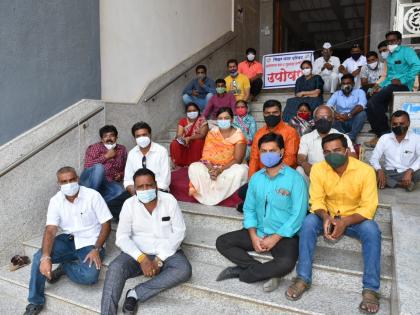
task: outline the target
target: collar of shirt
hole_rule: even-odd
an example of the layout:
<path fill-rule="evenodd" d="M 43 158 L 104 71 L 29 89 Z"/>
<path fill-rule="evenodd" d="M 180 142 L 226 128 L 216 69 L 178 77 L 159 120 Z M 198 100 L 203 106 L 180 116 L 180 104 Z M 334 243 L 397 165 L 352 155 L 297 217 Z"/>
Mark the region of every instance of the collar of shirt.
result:
<path fill-rule="evenodd" d="M 280 123 L 273 128 L 271 130 L 267 125 L 267 123 L 264 127 L 267 132 L 278 131 L 286 127 L 287 126 L 289 126 L 282 120 L 281 119 Z"/>
<path fill-rule="evenodd" d="M 412 131 L 410 130 L 408 130 L 403 140 L 410 140 L 412 137 Z M 392 131 L 391 134 L 391 139 L 395 141 L 394 142 L 398 144 L 399 143 L 397 139 L 395 134 Z"/>
<path fill-rule="evenodd" d="M 321 138 L 321 137 L 318 131 L 315 128 L 315 130 L 311 132 L 314 134 L 314 138 L 317 139 L 317 138 Z M 339 131 L 333 128 L 331 128 L 329 132 L 328 133 L 328 134 L 335 133 L 340 133 Z"/>
<path fill-rule="evenodd" d="M 150 152 L 156 152 L 156 146 L 154 142 L 152 141 L 148 152 L 146 153 L 146 157 L 149 153 Z M 140 153 L 142 157 L 143 155 L 143 153 L 141 151 L 139 146 L 137 146 L 139 145 L 135 146 L 135 151 Z"/>

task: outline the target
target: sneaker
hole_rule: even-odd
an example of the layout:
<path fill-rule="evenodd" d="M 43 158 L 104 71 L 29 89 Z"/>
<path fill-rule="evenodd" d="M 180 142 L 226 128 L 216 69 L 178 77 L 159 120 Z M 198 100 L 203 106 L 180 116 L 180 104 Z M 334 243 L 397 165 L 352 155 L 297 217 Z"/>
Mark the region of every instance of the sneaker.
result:
<path fill-rule="evenodd" d="M 134 314 L 136 313 L 137 307 L 137 299 L 133 297 L 128 297 L 128 293 L 129 294 L 131 290 L 128 290 L 126 294 L 126 297 L 123 306 L 123 313 Z"/>
<path fill-rule="evenodd" d="M 51 275 L 51 279 L 48 279 L 47 277 L 47 282 L 51 284 L 53 284 L 57 282 L 61 277 L 61 276 L 65 275 L 65 272 L 63 267 L 62 264 L 59 264 L 59 265 L 56 269 L 52 271 Z"/>
<path fill-rule="evenodd" d="M 33 304 L 32 303 L 27 305 L 26 310 L 24 314 L 25 315 L 34 315 L 39 314 L 42 310 L 43 309 L 43 305 L 39 305 Z"/>
<path fill-rule="evenodd" d="M 238 278 L 239 278 L 240 274 L 240 272 L 243 270 L 239 267 L 238 266 L 234 267 L 229 267 L 223 270 L 218 276 L 216 280 L 217 281 L 221 281 L 229 279 Z"/>
<path fill-rule="evenodd" d="M 379 139 L 380 138 L 376 137 L 367 142 L 364 142 L 364 145 L 370 148 L 375 148 L 376 145 Z"/>

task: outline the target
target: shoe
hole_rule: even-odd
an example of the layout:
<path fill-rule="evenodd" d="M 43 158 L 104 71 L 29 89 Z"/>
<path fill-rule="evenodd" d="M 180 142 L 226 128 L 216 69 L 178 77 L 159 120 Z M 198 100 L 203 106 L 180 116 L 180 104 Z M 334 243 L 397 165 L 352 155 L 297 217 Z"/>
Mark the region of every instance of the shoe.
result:
<path fill-rule="evenodd" d="M 27 305 L 26 310 L 24 314 L 25 315 L 34 315 L 39 314 L 42 310 L 43 309 L 43 305 L 39 305 L 33 304 L 32 303 Z"/>
<path fill-rule="evenodd" d="M 364 142 L 364 145 L 370 148 L 375 148 L 376 145 L 379 139 L 380 138 L 376 137 L 367 142 Z"/>
<path fill-rule="evenodd" d="M 51 284 L 53 284 L 57 282 L 61 277 L 61 276 L 65 275 L 65 272 L 63 267 L 62 264 L 59 264 L 59 265 L 56 269 L 52 271 L 51 275 L 51 279 L 48 279 L 47 277 L 47 282 Z"/>
<path fill-rule="evenodd" d="M 275 290 L 279 287 L 280 282 L 280 278 L 272 278 L 265 282 L 263 286 L 263 291 L 266 292 L 271 292 Z"/>
<path fill-rule="evenodd" d="M 134 314 L 136 313 L 137 307 L 137 299 L 136 299 L 133 297 L 128 297 L 128 295 L 131 290 L 128 290 L 126 294 L 126 297 L 123 306 L 123 310 L 122 308 L 123 313 Z"/>
<path fill-rule="evenodd" d="M 413 182 L 411 182 L 406 188 L 405 187 L 406 191 L 410 192 L 414 190 L 416 186 L 417 185 Z"/>
<path fill-rule="evenodd" d="M 218 276 L 216 280 L 217 281 L 221 281 L 229 279 L 238 278 L 239 278 L 240 274 L 242 270 L 241 268 L 236 266 L 237 267 L 229 267 L 223 270 Z"/>

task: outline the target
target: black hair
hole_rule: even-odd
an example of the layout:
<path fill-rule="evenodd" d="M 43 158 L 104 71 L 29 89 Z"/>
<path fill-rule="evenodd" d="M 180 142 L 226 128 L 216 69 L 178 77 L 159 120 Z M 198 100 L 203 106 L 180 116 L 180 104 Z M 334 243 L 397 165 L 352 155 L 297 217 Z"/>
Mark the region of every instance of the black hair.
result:
<path fill-rule="evenodd" d="M 378 58 L 378 54 L 374 51 L 369 51 L 366 55 L 366 59 L 367 59 L 372 56 L 376 57 L 377 58 Z"/>
<path fill-rule="evenodd" d="M 217 112 L 216 116 L 218 116 L 222 113 L 226 112 L 230 114 L 228 115 L 230 115 L 232 119 L 234 117 L 232 109 L 229 107 L 224 107 L 220 108 Z"/>
<path fill-rule="evenodd" d="M 322 139 L 322 148 L 324 148 L 324 145 L 329 142 L 335 141 L 336 140 L 340 140 L 344 148 L 348 149 L 348 145 L 346 137 L 342 134 L 336 133 L 332 133 L 330 134 L 329 134 L 323 138 Z"/>
<path fill-rule="evenodd" d="M 408 120 L 408 122 L 410 122 L 410 118 L 408 112 L 402 110 L 398 110 L 391 114 L 391 120 L 394 117 L 399 117 L 406 116 Z"/>
<path fill-rule="evenodd" d="M 299 111 L 299 108 L 303 106 L 307 107 L 308 110 L 312 112 L 311 108 L 309 104 L 305 102 L 302 102 L 302 104 L 301 102 L 297 108 Z"/>
<path fill-rule="evenodd" d="M 383 41 L 382 41 L 378 44 L 377 49 L 378 47 L 378 51 L 381 47 L 387 47 L 388 42 L 385 40 Z"/>
<path fill-rule="evenodd" d="M 354 43 L 351 48 L 351 49 L 358 48 L 362 50 L 362 49 L 359 44 L 360 43 Z"/>
<path fill-rule="evenodd" d="M 249 53 L 254 53 L 252 54 L 256 55 L 256 50 L 253 48 L 248 48 L 246 51 L 246 55 Z"/>
<path fill-rule="evenodd" d="M 248 103 L 244 100 L 237 100 L 235 103 L 236 106 L 238 103 L 243 103 L 248 109 Z"/>
<path fill-rule="evenodd" d="M 282 136 L 282 135 L 271 132 L 271 133 L 266 134 L 259 139 L 258 143 L 258 147 L 260 150 L 261 145 L 264 143 L 272 142 L 276 142 L 276 143 L 280 149 L 283 149 L 284 147 L 284 140 Z"/>
<path fill-rule="evenodd" d="M 238 61 L 235 59 L 229 59 L 226 64 L 228 67 L 230 63 L 236 63 L 234 64 L 238 65 Z"/>
<path fill-rule="evenodd" d="M 115 136 L 118 136 L 118 132 L 115 126 L 111 125 L 106 125 L 101 128 L 100 128 L 99 132 L 100 138 L 102 138 L 104 134 L 111 132 L 114 133 Z"/>
<path fill-rule="evenodd" d="M 207 73 L 207 69 L 206 66 L 202 65 L 198 65 L 195 69 L 196 73 L 199 69 L 203 69 L 205 73 Z"/>
<path fill-rule="evenodd" d="M 216 86 L 218 83 L 223 83 L 226 87 L 226 81 L 224 79 L 220 78 L 215 81 Z"/>
<path fill-rule="evenodd" d="M 140 168 L 134 173 L 133 178 L 134 183 L 136 179 L 136 178 L 140 176 L 151 176 L 154 182 L 156 182 L 155 176 L 154 172 L 147 168 Z"/>
<path fill-rule="evenodd" d="M 311 68 L 313 68 L 312 63 L 310 60 L 306 60 L 302 61 L 302 63 L 300 65 L 300 67 L 301 69 L 304 64 L 308 64 Z"/>
<path fill-rule="evenodd" d="M 267 108 L 273 107 L 276 106 L 280 109 L 280 111 L 282 110 L 282 106 L 280 102 L 276 100 L 272 99 L 265 101 L 263 105 L 263 111 Z"/>
<path fill-rule="evenodd" d="M 196 103 L 191 102 L 189 103 L 185 106 L 185 111 L 187 111 L 189 106 L 191 106 L 195 107 L 199 114 L 201 113 L 201 111 L 199 107 Z"/>
<path fill-rule="evenodd" d="M 341 83 L 344 79 L 351 79 L 354 84 L 354 76 L 350 73 L 346 73 L 348 74 L 344 74 L 341 79 Z"/>
<path fill-rule="evenodd" d="M 402 39 L 402 35 L 401 32 L 397 31 L 390 31 L 386 33 L 385 38 L 387 38 L 388 36 L 395 35 L 399 41 L 400 40 Z"/>
<path fill-rule="evenodd" d="M 147 129 L 148 133 L 151 134 L 151 127 L 146 122 L 140 121 L 142 122 L 138 122 L 133 125 L 131 130 L 133 137 L 135 136 L 135 132 L 140 129 Z"/>

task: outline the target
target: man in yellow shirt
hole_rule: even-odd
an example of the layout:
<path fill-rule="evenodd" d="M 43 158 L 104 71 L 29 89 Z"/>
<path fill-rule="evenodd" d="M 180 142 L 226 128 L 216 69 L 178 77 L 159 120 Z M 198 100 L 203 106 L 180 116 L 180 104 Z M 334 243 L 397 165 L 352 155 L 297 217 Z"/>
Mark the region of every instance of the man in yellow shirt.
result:
<path fill-rule="evenodd" d="M 247 76 L 238 72 L 238 63 L 236 59 L 231 59 L 227 61 L 227 66 L 229 74 L 225 79 L 227 92 L 234 94 L 237 101 L 240 100 L 248 101 L 250 94 L 250 82 Z"/>
<path fill-rule="evenodd" d="M 381 233 L 377 224 L 373 219 L 378 205 L 378 197 L 375 172 L 372 167 L 350 156 L 347 141 L 344 135 L 332 133 L 322 139 L 322 145 L 325 161 L 320 162 L 313 165 L 310 176 L 310 195 L 311 213 L 306 217 L 299 234 L 299 261 L 296 269 L 297 277 L 286 293 L 286 297 L 291 300 L 298 300 L 311 285 L 313 256 L 318 235 L 324 234 L 325 238 L 334 241 L 339 239 L 344 235 L 357 238 L 361 241 L 364 264 L 363 287 L 362 295 L 363 299 L 359 306 L 360 310 L 366 313 L 376 313 L 379 308 L 380 267 L 381 247 Z"/>

